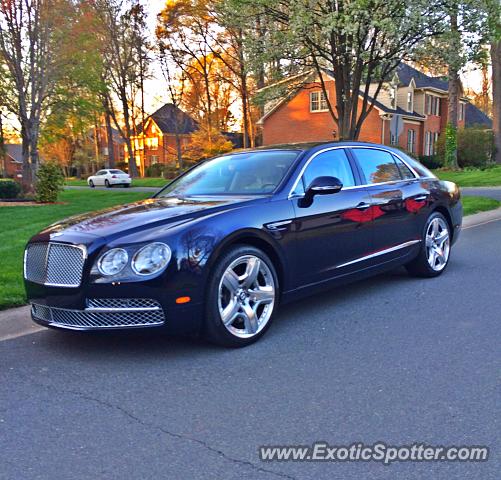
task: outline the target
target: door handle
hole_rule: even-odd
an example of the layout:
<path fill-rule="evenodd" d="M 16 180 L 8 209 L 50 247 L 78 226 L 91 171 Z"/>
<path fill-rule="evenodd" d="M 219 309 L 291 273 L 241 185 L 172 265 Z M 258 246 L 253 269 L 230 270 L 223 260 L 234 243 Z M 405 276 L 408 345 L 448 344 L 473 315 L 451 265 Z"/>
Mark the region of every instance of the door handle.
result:
<path fill-rule="evenodd" d="M 360 202 L 355 208 L 359 210 L 367 210 L 371 205 L 368 203 L 364 202 Z"/>
<path fill-rule="evenodd" d="M 427 195 L 420 195 L 416 197 L 413 199 L 416 201 L 426 201 L 428 197 Z"/>

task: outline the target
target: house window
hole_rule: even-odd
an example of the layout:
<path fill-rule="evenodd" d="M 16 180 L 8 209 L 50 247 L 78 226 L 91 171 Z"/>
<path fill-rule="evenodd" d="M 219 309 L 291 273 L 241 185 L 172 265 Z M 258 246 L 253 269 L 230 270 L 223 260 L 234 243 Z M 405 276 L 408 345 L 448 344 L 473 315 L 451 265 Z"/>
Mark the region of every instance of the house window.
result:
<path fill-rule="evenodd" d="M 159 141 L 158 137 L 151 137 L 146 139 L 146 146 L 149 148 L 154 150 L 158 148 L 159 142 Z"/>
<path fill-rule="evenodd" d="M 407 97 L 407 111 L 412 112 L 413 110 L 413 92 L 408 92 Z"/>
<path fill-rule="evenodd" d="M 144 144 L 142 139 L 135 139 L 134 142 L 134 146 L 135 150 L 140 150 L 144 148 Z"/>
<path fill-rule="evenodd" d="M 425 111 L 426 115 L 434 115 L 439 116 L 440 114 L 440 97 L 439 97 L 432 95 L 427 94 L 425 98 Z"/>
<path fill-rule="evenodd" d="M 151 165 L 157 164 L 159 161 L 159 159 L 158 155 L 154 155 L 150 156 L 150 161 Z"/>
<path fill-rule="evenodd" d="M 396 145 L 398 144 L 398 140 L 397 136 L 392 133 L 390 133 L 390 145 Z"/>
<path fill-rule="evenodd" d="M 409 129 L 407 135 L 407 151 L 410 153 L 414 153 L 415 147 L 415 130 L 411 129 Z"/>
<path fill-rule="evenodd" d="M 465 117 L 465 104 L 463 103 L 459 103 L 458 121 L 464 121 Z"/>
<path fill-rule="evenodd" d="M 327 100 L 323 91 L 316 91 L 310 93 L 310 112 L 318 112 L 327 111 L 328 107 Z"/>
<path fill-rule="evenodd" d="M 438 132 L 433 132 L 427 131 L 425 134 L 425 142 L 424 155 L 426 156 L 430 156 L 434 155 L 435 151 L 435 146 L 438 139 Z"/>

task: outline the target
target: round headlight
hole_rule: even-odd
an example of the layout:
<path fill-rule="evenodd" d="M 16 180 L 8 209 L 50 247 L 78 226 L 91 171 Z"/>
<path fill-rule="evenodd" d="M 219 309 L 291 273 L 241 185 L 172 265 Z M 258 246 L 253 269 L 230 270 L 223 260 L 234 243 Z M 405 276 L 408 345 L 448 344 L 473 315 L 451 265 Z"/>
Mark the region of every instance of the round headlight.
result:
<path fill-rule="evenodd" d="M 128 256 L 127 252 L 123 249 L 119 248 L 115 248 L 110 250 L 101 256 L 98 262 L 98 268 L 100 272 L 104 275 L 109 276 L 115 275 L 122 271 L 127 264 L 128 260 Z"/>
<path fill-rule="evenodd" d="M 139 275 L 150 275 L 158 272 L 165 268 L 171 259 L 171 250 L 165 243 L 152 243 L 141 248 L 134 256 L 131 265 L 134 272 Z"/>

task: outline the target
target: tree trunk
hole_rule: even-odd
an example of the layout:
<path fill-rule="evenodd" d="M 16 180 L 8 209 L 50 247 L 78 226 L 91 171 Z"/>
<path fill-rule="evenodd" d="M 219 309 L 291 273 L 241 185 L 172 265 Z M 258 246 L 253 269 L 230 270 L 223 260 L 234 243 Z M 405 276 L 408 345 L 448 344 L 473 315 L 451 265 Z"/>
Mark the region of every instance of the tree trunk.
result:
<path fill-rule="evenodd" d="M 131 135 L 132 134 L 130 125 L 130 121 L 129 108 L 127 102 L 127 97 L 124 91 L 122 97 L 122 105 L 124 118 L 124 122 L 126 131 L 126 143 L 129 156 L 129 175 L 134 178 L 138 176 L 138 171 L 135 156 L 134 150 L 132 146 Z"/>
<path fill-rule="evenodd" d="M 115 168 L 115 161 L 113 136 L 113 132 L 111 124 L 111 119 L 110 115 L 109 110 L 106 110 L 105 113 L 106 135 L 107 139 L 108 158 L 107 163 L 107 168 Z"/>
<path fill-rule="evenodd" d="M 460 88 L 460 78 L 457 63 L 452 59 L 448 66 L 448 117 L 449 131 L 446 137 L 446 159 L 448 166 L 454 169 L 458 169 L 457 150 L 457 138 L 458 116 Z M 454 44 L 459 44 L 460 40 L 460 36 L 458 24 L 458 17 L 457 6 L 450 12 L 450 27 L 452 35 L 452 40 L 453 44 L 451 48 L 455 51 L 459 52 L 459 45 L 457 45 L 458 49 L 456 50 Z"/>
<path fill-rule="evenodd" d="M 493 127 L 495 147 L 496 151 L 495 158 L 496 163 L 501 164 L 501 40 L 492 42 L 490 51 L 492 66 L 492 82 L 493 104 Z"/>

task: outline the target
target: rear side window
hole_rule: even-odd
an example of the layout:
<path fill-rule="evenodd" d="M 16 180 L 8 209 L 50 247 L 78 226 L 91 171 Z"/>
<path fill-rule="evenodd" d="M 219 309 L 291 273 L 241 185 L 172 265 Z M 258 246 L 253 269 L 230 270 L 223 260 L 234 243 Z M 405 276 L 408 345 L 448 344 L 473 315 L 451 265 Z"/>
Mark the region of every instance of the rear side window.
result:
<path fill-rule="evenodd" d="M 402 152 L 398 154 L 403 157 L 407 164 L 411 166 L 416 173 L 421 177 L 433 178 L 437 177 L 429 170 L 419 162 L 408 155 L 406 155 L 406 154 Z"/>
<path fill-rule="evenodd" d="M 329 176 L 338 178 L 342 182 L 344 187 L 353 186 L 355 185 L 354 175 L 345 151 L 344 149 L 332 149 L 319 154 L 310 162 L 303 175 L 304 188 L 307 188 L 310 183 L 316 178 L 322 176 Z"/>
<path fill-rule="evenodd" d="M 123 171 L 114 169 L 115 170 L 110 170 L 110 173 L 113 174 L 124 174 L 124 172 Z"/>
<path fill-rule="evenodd" d="M 358 161 L 365 177 L 366 183 L 370 184 L 374 184 L 401 180 L 400 172 L 395 161 L 393 156 L 389 153 L 385 151 L 375 149 L 359 148 L 355 148 L 352 150 Z"/>
<path fill-rule="evenodd" d="M 393 158 L 396 163 L 400 172 L 402 179 L 414 179 L 415 177 L 411 170 L 409 168 L 406 164 L 396 157 Z"/>

